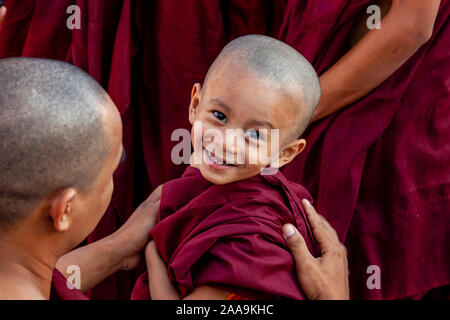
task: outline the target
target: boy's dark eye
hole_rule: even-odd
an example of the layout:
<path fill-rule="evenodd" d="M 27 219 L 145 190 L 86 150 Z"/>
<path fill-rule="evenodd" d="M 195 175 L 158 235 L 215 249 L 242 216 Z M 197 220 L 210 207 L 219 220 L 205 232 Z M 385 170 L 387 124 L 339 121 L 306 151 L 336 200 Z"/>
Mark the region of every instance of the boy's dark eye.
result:
<path fill-rule="evenodd" d="M 245 132 L 245 133 L 249 138 L 256 139 L 256 140 L 260 138 L 260 134 L 258 130 L 250 129 Z"/>
<path fill-rule="evenodd" d="M 121 157 L 120 162 L 121 163 L 125 162 L 126 158 L 126 153 L 124 147 L 123 150 Z"/>
<path fill-rule="evenodd" d="M 219 120 L 225 123 L 227 122 L 227 119 L 225 115 L 221 112 L 217 111 L 213 111 L 214 116 Z"/>

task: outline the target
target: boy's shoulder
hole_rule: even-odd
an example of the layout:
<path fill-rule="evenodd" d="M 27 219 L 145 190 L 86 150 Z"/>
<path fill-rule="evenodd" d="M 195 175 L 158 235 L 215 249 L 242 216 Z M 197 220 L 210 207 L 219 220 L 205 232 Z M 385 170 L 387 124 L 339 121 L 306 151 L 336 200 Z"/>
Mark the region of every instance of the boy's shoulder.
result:
<path fill-rule="evenodd" d="M 262 174 L 246 179 L 227 184 L 219 185 L 215 185 L 207 181 L 201 174 L 199 169 L 192 167 L 188 167 L 182 177 L 168 182 L 164 185 L 161 200 L 162 219 L 179 210 L 193 208 L 198 214 L 201 210 L 210 211 L 225 209 L 228 211 L 232 208 L 239 210 L 244 207 L 256 210 L 270 211 L 277 215 L 286 216 L 287 212 L 291 212 L 295 215 L 302 215 L 300 202 L 304 197 L 311 201 L 311 196 L 303 186 L 290 181 L 279 171 Z"/>
<path fill-rule="evenodd" d="M 262 173 L 256 176 L 226 184 L 218 185 L 212 184 L 203 177 L 199 169 L 189 166 L 180 178 L 167 182 L 164 186 L 165 191 L 184 200 L 192 200 L 199 197 L 204 201 L 209 199 L 219 202 L 226 202 L 244 199 L 254 199 L 271 195 L 280 197 L 286 194 L 292 195 L 297 198 L 304 198 L 311 199 L 309 192 L 301 185 L 288 180 L 280 170 L 266 170 Z"/>

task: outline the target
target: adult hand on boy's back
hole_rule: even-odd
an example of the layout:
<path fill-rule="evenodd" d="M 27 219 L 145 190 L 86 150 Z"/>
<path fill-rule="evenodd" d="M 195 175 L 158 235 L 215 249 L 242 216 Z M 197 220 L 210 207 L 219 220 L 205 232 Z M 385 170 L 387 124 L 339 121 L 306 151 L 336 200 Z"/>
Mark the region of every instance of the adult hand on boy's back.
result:
<path fill-rule="evenodd" d="M 335 230 L 331 226 L 323 217 L 316 212 L 314 208 L 306 199 L 302 201 L 315 237 L 321 248 L 321 256 L 317 258 L 311 255 L 302 236 L 296 228 L 290 224 L 283 225 L 283 234 L 296 262 L 298 280 L 301 287 L 309 299 L 314 300 L 345 300 L 349 299 L 348 269 L 348 265 L 346 249 L 339 240 Z"/>
<path fill-rule="evenodd" d="M 162 185 L 159 185 L 152 193 L 134 212 L 122 227 L 113 234 L 111 235 L 112 239 L 117 245 L 117 250 L 124 252 L 121 256 L 123 257 L 121 265 L 121 270 L 131 270 L 137 267 L 138 264 L 142 257 L 143 250 L 150 239 L 149 232 L 157 222 L 157 217 L 161 195 Z"/>

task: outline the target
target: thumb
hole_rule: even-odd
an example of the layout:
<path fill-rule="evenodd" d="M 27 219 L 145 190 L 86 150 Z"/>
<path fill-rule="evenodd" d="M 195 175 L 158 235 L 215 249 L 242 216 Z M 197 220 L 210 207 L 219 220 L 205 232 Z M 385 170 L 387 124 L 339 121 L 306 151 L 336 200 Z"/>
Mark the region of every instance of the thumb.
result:
<path fill-rule="evenodd" d="M 149 201 L 149 202 L 158 203 L 156 202 L 160 201 L 162 192 L 163 184 L 161 184 L 154 190 L 153 191 L 147 199 L 146 202 Z"/>
<path fill-rule="evenodd" d="M 300 233 L 293 225 L 288 223 L 284 225 L 282 229 L 283 235 L 290 250 L 298 267 L 307 261 L 310 261 L 315 259 L 311 254 L 302 235 Z"/>

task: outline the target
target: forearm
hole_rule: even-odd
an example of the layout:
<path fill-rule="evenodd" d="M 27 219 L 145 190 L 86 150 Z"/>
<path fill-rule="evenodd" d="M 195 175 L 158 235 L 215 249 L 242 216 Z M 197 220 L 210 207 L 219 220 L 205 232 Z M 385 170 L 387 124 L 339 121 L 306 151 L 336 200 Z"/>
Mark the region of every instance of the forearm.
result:
<path fill-rule="evenodd" d="M 381 23 L 381 29 L 375 29 L 367 33 L 355 46 L 327 71 L 320 76 L 322 91 L 322 96 L 313 118 L 314 121 L 329 115 L 354 102 L 367 94 L 379 85 L 390 76 L 422 46 L 430 37 L 440 0 L 433 0 L 421 3 L 416 0 L 411 0 L 403 4 L 397 1 L 393 1 L 391 9 Z"/>
<path fill-rule="evenodd" d="M 149 281 L 150 293 L 152 300 L 179 300 L 181 299 L 179 294 L 170 282 L 168 277 L 159 277 L 153 273 L 149 273 Z"/>
<path fill-rule="evenodd" d="M 146 251 L 146 260 L 149 282 L 149 289 L 152 300 L 179 300 L 182 298 L 169 279 L 167 267 L 159 254 L 155 244 L 152 240 L 147 246 Z M 223 300 L 228 297 L 230 293 L 214 287 L 208 286 L 202 286 L 194 289 L 190 294 L 183 298 L 183 300 Z"/>
<path fill-rule="evenodd" d="M 80 275 L 81 279 L 80 283 L 81 287 L 81 291 L 86 292 L 114 273 L 120 270 L 121 266 L 121 260 L 117 253 L 115 242 L 110 236 L 74 250 L 62 256 L 57 262 L 56 268 L 67 278 L 72 275 L 66 272 L 69 266 L 74 265 L 78 266 L 80 269 Z"/>
<path fill-rule="evenodd" d="M 149 281 L 149 287 L 150 293 L 152 300 L 180 300 L 180 296 L 177 290 L 173 286 L 169 278 L 167 268 L 164 262 L 160 257 L 155 244 L 152 242 L 147 245 L 146 254 L 146 262 Z"/>

